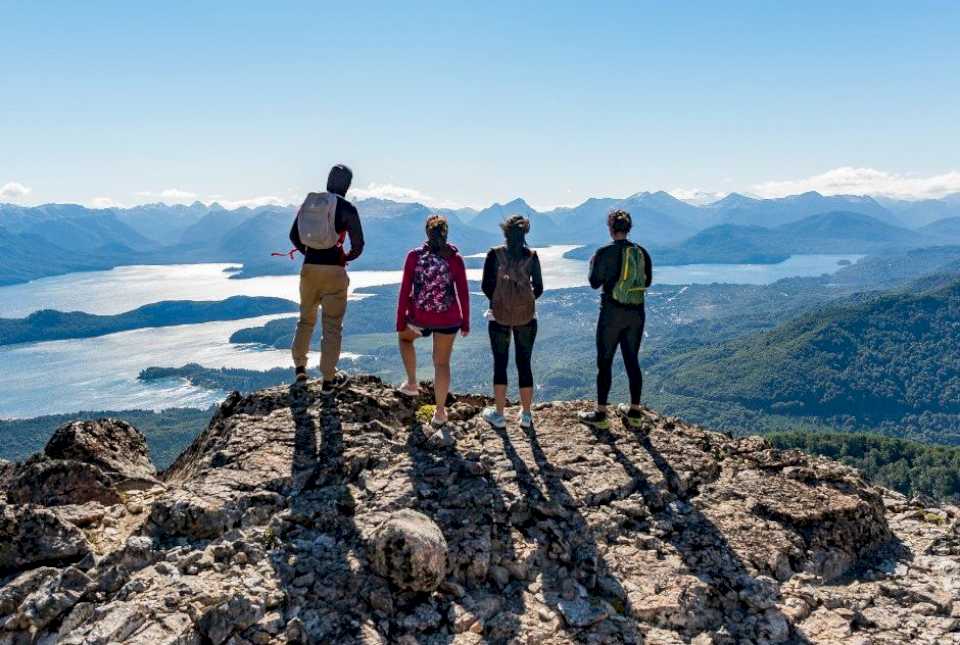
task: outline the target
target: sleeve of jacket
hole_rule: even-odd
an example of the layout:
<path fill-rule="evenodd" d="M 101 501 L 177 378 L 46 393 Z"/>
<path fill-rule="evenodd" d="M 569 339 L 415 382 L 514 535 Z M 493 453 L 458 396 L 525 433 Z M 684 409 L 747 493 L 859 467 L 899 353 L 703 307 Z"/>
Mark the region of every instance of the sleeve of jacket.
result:
<path fill-rule="evenodd" d="M 605 278 L 602 265 L 603 265 L 603 249 L 602 247 L 595 252 L 590 261 L 589 268 L 589 284 L 594 289 L 598 289 L 604 284 Z"/>
<path fill-rule="evenodd" d="M 470 296 L 463 257 L 458 252 L 450 258 L 451 267 L 453 271 L 458 300 L 462 318 L 463 319 L 462 330 L 466 332 L 470 332 Z"/>
<path fill-rule="evenodd" d="M 407 256 L 404 265 L 402 280 L 398 297 L 396 316 L 396 331 L 400 332 L 406 329 L 407 308 L 412 287 L 412 276 L 415 263 L 415 251 L 410 251 Z"/>
<path fill-rule="evenodd" d="M 538 254 L 534 250 L 531 269 L 531 279 L 535 298 L 539 298 L 544 293 L 544 288 L 542 274 L 542 270 Z"/>
<path fill-rule="evenodd" d="M 306 253 L 306 247 L 302 242 L 299 233 L 298 225 L 299 209 L 294 219 L 290 231 L 289 238 L 294 247 L 299 251 L 304 254 Z"/>
<path fill-rule="evenodd" d="M 350 250 L 345 257 L 345 262 L 349 262 L 358 258 L 362 253 L 365 245 L 362 224 L 357 209 L 351 204 L 345 203 L 346 208 L 344 212 L 344 226 L 349 238 L 350 244 Z"/>
<path fill-rule="evenodd" d="M 495 250 L 491 249 L 488 253 L 485 260 L 483 270 L 481 287 L 482 291 L 487 298 L 492 300 L 496 286 L 497 274 L 499 269 Z"/>
<path fill-rule="evenodd" d="M 653 265 L 651 256 L 645 248 L 641 247 L 643 251 L 645 262 L 646 287 L 650 287 L 652 283 L 652 277 Z"/>

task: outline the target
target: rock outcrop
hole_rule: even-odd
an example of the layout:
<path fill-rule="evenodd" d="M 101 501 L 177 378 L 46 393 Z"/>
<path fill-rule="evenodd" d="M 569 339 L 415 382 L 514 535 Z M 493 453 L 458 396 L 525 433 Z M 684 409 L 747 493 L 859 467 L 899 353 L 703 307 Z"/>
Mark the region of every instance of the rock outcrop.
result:
<path fill-rule="evenodd" d="M 773 449 L 760 438 L 734 439 L 646 411 L 648 433 L 637 434 L 616 424 L 610 431 L 591 430 L 574 422 L 579 402 L 543 404 L 536 409 L 536 429 L 491 430 L 479 418 L 483 397 L 461 396 L 451 409 L 451 423 L 440 439 L 417 421 L 417 410 L 428 401 L 402 397 L 373 377 L 354 377 L 343 389 L 326 396 L 315 383 L 228 397 L 208 427 L 166 473 L 155 475 L 137 431 L 111 421 L 59 430 L 44 456 L 0 469 L 0 571 L 0 643 L 510 643 L 785 643 L 960 643 L 960 510 L 921 503 L 865 483 L 856 471 L 822 458 Z M 37 554 L 20 527 L 47 541 Z M 27 479 L 44 486 L 27 492 Z"/>

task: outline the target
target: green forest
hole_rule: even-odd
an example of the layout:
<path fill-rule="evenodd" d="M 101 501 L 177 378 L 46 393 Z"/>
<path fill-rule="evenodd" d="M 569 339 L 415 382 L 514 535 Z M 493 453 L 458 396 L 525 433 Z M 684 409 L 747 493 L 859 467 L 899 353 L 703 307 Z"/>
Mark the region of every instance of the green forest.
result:
<path fill-rule="evenodd" d="M 795 431 L 769 434 L 767 438 L 778 448 L 793 448 L 831 458 L 860 469 L 870 482 L 910 495 L 923 495 L 953 502 L 960 501 L 960 447 L 932 445 L 901 439 L 862 433 L 812 432 Z"/>

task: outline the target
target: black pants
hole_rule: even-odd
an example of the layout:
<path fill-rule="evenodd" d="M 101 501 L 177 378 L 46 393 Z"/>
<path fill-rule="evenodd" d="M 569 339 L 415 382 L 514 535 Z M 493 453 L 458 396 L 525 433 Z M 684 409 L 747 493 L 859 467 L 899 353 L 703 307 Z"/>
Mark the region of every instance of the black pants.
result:
<path fill-rule="evenodd" d="M 645 311 L 642 307 L 636 308 L 605 303 L 601 308 L 596 334 L 598 375 L 597 380 L 598 405 L 607 405 L 612 381 L 612 366 L 618 346 L 620 348 L 629 382 L 631 404 L 640 404 L 642 389 L 642 374 L 639 363 L 639 353 L 645 325 Z"/>
<path fill-rule="evenodd" d="M 515 360 L 518 373 L 519 388 L 533 387 L 533 378 L 531 364 L 532 351 L 537 332 L 537 319 L 532 319 L 527 325 L 511 327 L 502 325 L 494 321 L 489 322 L 488 328 L 492 351 L 494 358 L 494 385 L 508 385 L 507 371 L 511 334 L 511 329 L 515 344 Z"/>

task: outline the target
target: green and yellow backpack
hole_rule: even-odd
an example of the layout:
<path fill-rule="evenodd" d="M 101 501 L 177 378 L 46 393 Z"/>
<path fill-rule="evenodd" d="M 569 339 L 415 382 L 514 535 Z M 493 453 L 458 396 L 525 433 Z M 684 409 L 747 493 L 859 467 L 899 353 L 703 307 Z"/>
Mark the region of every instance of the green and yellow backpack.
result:
<path fill-rule="evenodd" d="M 638 246 L 626 246 L 623 251 L 620 276 L 612 292 L 612 297 L 616 302 L 627 305 L 644 305 L 647 278 L 645 264 L 644 251 Z"/>

